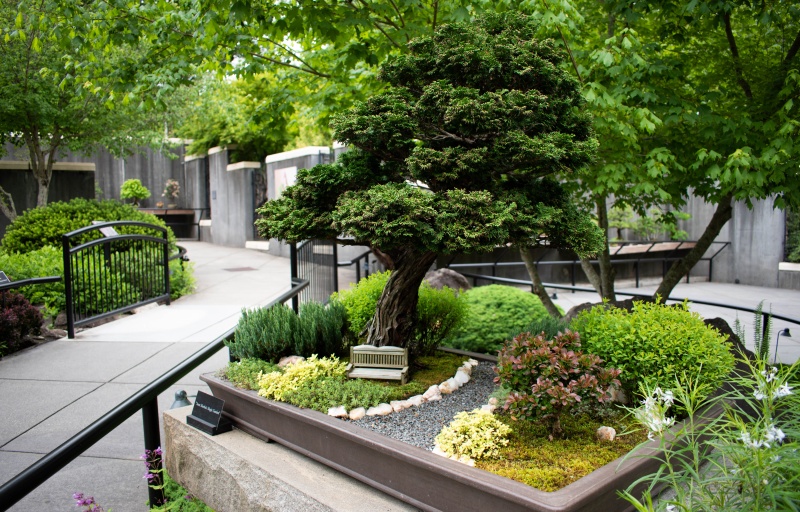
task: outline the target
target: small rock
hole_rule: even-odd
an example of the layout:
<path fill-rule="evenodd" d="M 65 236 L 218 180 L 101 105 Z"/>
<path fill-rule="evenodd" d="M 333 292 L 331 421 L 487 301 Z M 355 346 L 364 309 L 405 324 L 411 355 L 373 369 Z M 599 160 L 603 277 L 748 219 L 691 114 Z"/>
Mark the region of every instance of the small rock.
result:
<path fill-rule="evenodd" d="M 424 278 L 432 288 L 441 289 L 445 286 L 457 292 L 471 289 L 471 286 L 465 276 L 448 268 L 442 268 L 434 271 L 429 271 Z"/>
<path fill-rule="evenodd" d="M 301 356 L 293 355 L 291 356 L 287 356 L 280 359 L 278 363 L 279 367 L 283 368 L 289 365 L 306 360 Z"/>
<path fill-rule="evenodd" d="M 472 374 L 472 365 L 471 365 L 467 362 L 466 362 L 456 371 L 462 371 L 466 373 L 471 376 Z"/>
<path fill-rule="evenodd" d="M 354 421 L 362 419 L 366 415 L 366 411 L 364 407 L 360 407 L 350 411 L 349 416 L 350 419 Z"/>
<path fill-rule="evenodd" d="M 473 359 L 469 359 L 467 362 L 472 366 L 474 367 L 478 366 L 479 362 L 477 360 Z"/>
<path fill-rule="evenodd" d="M 407 400 L 404 400 L 400 401 L 391 401 L 390 404 L 394 412 L 399 412 L 409 407 L 410 407 Z"/>
<path fill-rule="evenodd" d="M 494 413 L 495 409 L 496 411 L 496 406 L 491 404 L 486 404 L 481 407 L 481 410 L 487 411 L 490 413 Z"/>
<path fill-rule="evenodd" d="M 393 409 L 391 405 L 384 403 L 377 406 L 369 408 L 366 412 L 366 416 L 384 416 L 392 413 Z"/>
<path fill-rule="evenodd" d="M 421 405 L 425 400 L 422 395 L 416 395 L 409 398 L 405 401 L 408 405 L 408 407 L 417 406 Z"/>
<path fill-rule="evenodd" d="M 602 426 L 597 429 L 596 434 L 596 438 L 600 441 L 614 441 L 616 434 L 616 432 L 614 428 L 606 426 Z"/>
<path fill-rule="evenodd" d="M 434 401 L 441 400 L 442 396 L 438 385 L 431 385 L 428 389 L 422 396 L 425 401 Z"/>
<path fill-rule="evenodd" d="M 456 372 L 454 379 L 459 385 L 459 387 L 464 385 L 469 382 L 470 378 L 470 375 L 460 369 Z"/>
<path fill-rule="evenodd" d="M 610 392 L 611 398 L 612 401 L 617 402 L 623 404 L 628 404 L 629 400 L 624 390 L 620 388 L 612 388 Z"/>
<path fill-rule="evenodd" d="M 344 406 L 337 407 L 333 407 L 328 409 L 328 415 L 338 418 L 349 418 L 348 413 Z"/>
<path fill-rule="evenodd" d="M 495 397 L 490 397 L 488 401 L 488 404 L 495 406 L 499 405 L 498 404 L 498 399 Z"/>
<path fill-rule="evenodd" d="M 454 378 L 451 378 L 446 381 L 438 385 L 439 389 L 442 394 L 450 394 L 457 390 L 459 387 L 458 383 L 456 382 Z"/>
<path fill-rule="evenodd" d="M 432 453 L 445 457 L 449 457 L 446 453 L 442 451 L 438 443 L 436 443 L 433 450 L 432 449 Z"/>

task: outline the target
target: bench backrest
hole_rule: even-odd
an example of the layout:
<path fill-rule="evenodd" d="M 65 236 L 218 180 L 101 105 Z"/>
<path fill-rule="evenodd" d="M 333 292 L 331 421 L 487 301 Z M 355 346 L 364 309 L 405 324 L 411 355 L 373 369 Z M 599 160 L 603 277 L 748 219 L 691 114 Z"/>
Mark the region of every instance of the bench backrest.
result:
<path fill-rule="evenodd" d="M 370 345 L 359 345 L 351 348 L 350 353 L 350 363 L 355 367 L 388 368 L 402 368 L 408 366 L 408 353 L 407 349 L 389 346 L 381 347 L 377 347 Z"/>

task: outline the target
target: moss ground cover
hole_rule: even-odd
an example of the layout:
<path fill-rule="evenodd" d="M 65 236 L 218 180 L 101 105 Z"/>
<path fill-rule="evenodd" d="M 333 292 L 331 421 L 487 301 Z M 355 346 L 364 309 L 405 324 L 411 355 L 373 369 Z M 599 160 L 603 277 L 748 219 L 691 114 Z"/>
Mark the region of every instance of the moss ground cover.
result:
<path fill-rule="evenodd" d="M 631 418 L 620 414 L 614 419 L 596 419 L 586 415 L 565 415 L 561 421 L 566 435 L 561 439 L 550 440 L 548 426 L 542 422 L 516 421 L 505 415 L 497 416 L 511 428 L 508 445 L 501 448 L 497 457 L 476 462 L 476 467 L 520 482 L 544 491 L 551 492 L 559 489 L 626 454 L 646 439 L 646 432 L 642 430 L 618 435 L 612 442 L 600 442 L 595 439 L 596 429 L 604 425 L 614 427 L 618 433 L 623 432 L 636 422 Z"/>

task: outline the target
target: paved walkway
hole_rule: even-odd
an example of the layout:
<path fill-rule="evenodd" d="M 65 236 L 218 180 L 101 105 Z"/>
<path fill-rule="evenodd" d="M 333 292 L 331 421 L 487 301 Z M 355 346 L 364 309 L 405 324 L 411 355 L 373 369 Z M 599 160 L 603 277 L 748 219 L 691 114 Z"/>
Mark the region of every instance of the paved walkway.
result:
<path fill-rule="evenodd" d="M 0 482 L 5 482 L 125 399 L 236 324 L 241 309 L 265 304 L 289 288 L 289 260 L 249 250 L 225 248 L 198 242 L 185 242 L 198 281 L 197 293 L 166 306 L 153 307 L 108 324 L 79 332 L 75 340 L 63 339 L 25 350 L 0 361 Z M 113 508 L 114 512 L 146 511 L 147 493 L 140 456 L 143 451 L 141 415 L 135 415 L 11 509 L 16 512 L 76 511 L 71 495 L 76 492 L 94 496 L 106 509 Z M 711 283 L 680 284 L 674 295 L 753 307 L 763 298 L 775 313 L 800 317 L 800 292 Z M 158 398 L 161 411 L 170 407 L 176 389 L 186 389 L 190 395 L 205 387 L 197 375 L 217 370 L 227 362 L 227 350 L 223 350 Z M 790 326 L 795 337 L 781 337 L 779 359 L 792 362 L 800 357 L 800 326 Z M 557 302 L 566 309 L 577 303 L 599 300 L 596 294 L 559 292 Z M 702 315 L 722 316 L 732 322 L 736 314 L 714 312 L 699 306 Z M 739 318 L 751 323 L 752 315 L 740 313 Z M 640 293 L 652 292 L 652 288 L 639 288 Z"/>

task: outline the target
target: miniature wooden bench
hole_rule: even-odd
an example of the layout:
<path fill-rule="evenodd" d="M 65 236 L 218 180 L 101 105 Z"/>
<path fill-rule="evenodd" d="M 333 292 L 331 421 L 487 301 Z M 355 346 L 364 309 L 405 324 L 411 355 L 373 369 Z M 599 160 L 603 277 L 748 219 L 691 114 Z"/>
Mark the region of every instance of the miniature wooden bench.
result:
<path fill-rule="evenodd" d="M 346 367 L 347 377 L 382 380 L 400 380 L 401 384 L 406 384 L 408 377 L 408 353 L 407 349 L 391 346 L 377 347 L 370 345 L 360 345 L 350 348 L 350 364 Z"/>

